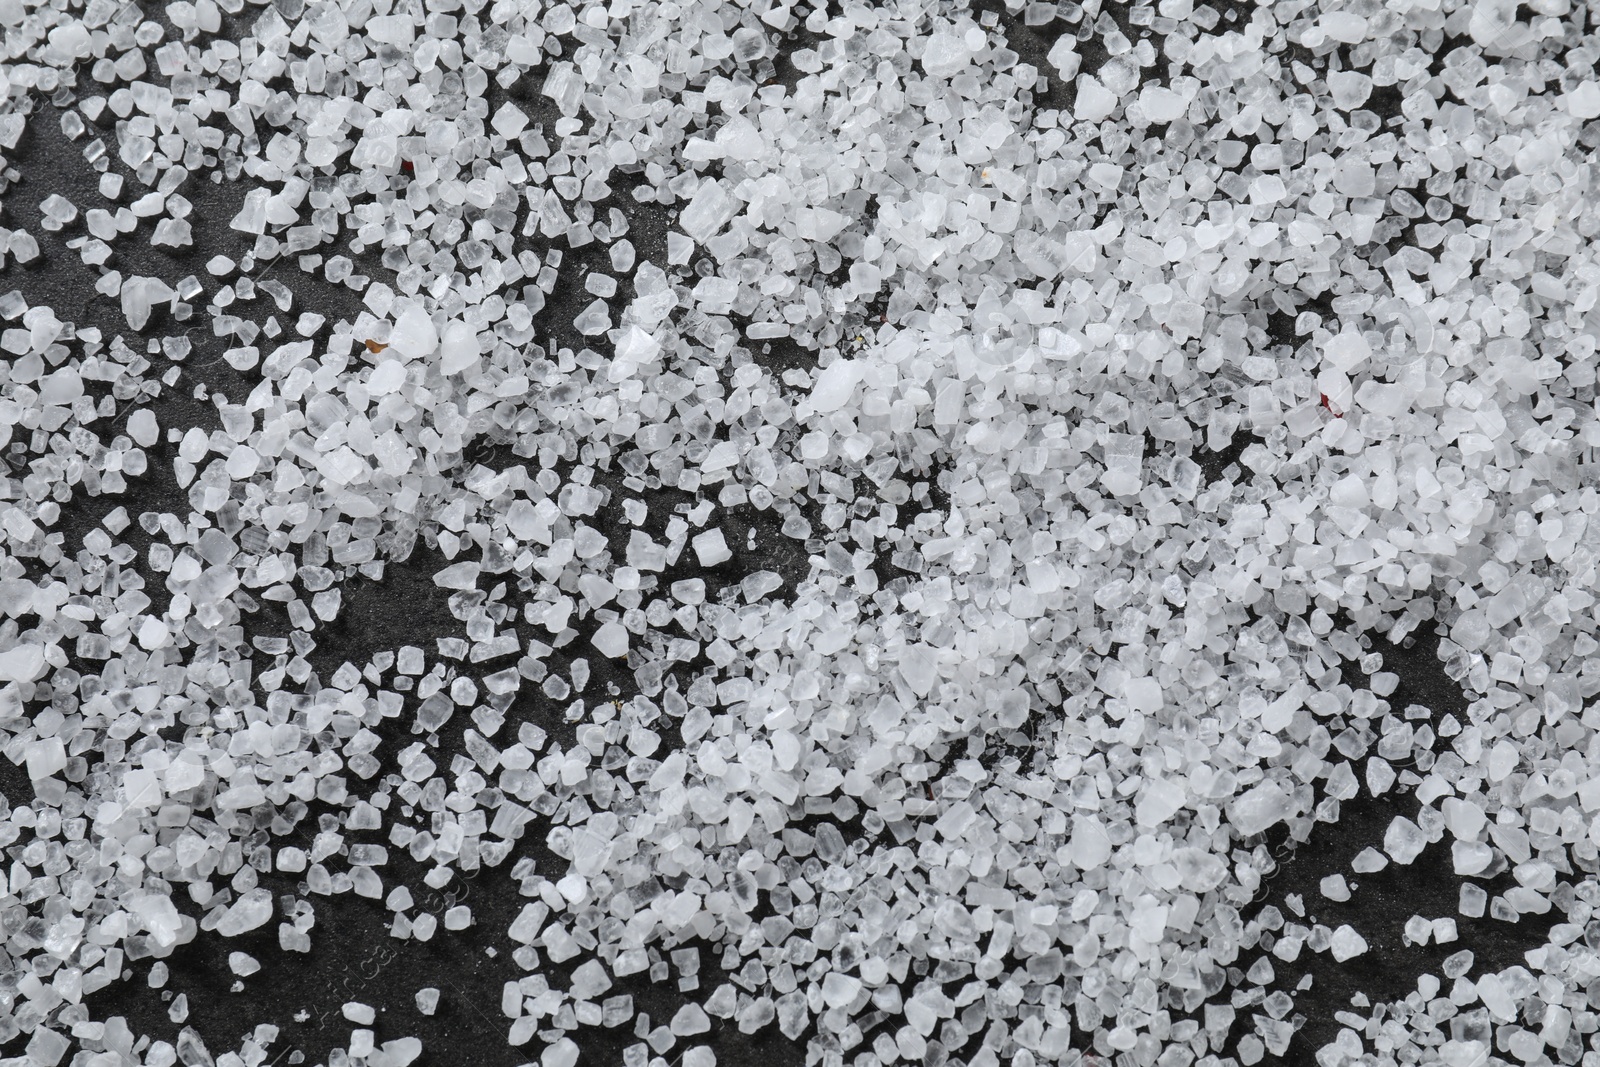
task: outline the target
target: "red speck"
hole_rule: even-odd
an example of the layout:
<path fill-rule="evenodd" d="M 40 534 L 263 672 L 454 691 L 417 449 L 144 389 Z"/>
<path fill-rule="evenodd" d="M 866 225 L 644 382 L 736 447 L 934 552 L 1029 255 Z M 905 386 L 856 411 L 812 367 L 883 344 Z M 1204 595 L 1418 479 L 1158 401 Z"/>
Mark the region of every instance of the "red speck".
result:
<path fill-rule="evenodd" d="M 403 160 L 401 164 L 403 171 L 409 174 L 414 173 L 414 163 L 409 160 Z"/>
<path fill-rule="evenodd" d="M 1327 409 L 1338 418 L 1343 418 L 1343 415 L 1332 408 L 1329 398 L 1326 394 L 1319 394 L 1321 405 Z"/>

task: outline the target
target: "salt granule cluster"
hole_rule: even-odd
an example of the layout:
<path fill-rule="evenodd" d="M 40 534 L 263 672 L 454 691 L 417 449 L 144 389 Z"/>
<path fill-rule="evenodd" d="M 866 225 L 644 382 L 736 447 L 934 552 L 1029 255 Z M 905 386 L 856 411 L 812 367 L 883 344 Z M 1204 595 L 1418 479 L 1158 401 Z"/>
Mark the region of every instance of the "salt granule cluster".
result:
<path fill-rule="evenodd" d="M 309 1061 L 295 1027 L 321 1012 L 327 1067 L 405 1067 L 454 1059 L 411 1032 L 452 1009 L 503 1029 L 505 1064 L 714 1067 L 737 1036 L 777 1031 L 809 1065 L 1247 1067 L 1268 1058 L 1343 1064 L 1600 1064 L 1600 676 L 1597 631 L 1600 49 L 1593 8 L 1570 0 L 1081 3 L 782 0 L 173 0 L 0 0 L 0 535 L 0 895 L 0 1067 L 240 1067 Z M 237 1036 L 189 1026 L 190 999 L 250 990 L 318 951 L 352 895 L 399 960 L 455 938 L 500 971 L 498 1006 L 417 980 L 391 1003 L 331 991 Z M 1362 883 L 1393 866 L 1453 872 L 1460 901 L 1388 928 L 1361 918 Z M 1270 880 L 1290 847 L 1328 833 L 1345 809 L 1385 813 L 1368 847 L 1294 894 Z M 1373 961 L 1417 979 L 1404 999 L 1321 1001 L 1301 954 L 1346 974 Z M 1386 656 L 1433 645 L 1461 707 L 1424 707 Z M 161 992 L 170 1032 L 97 1010 L 105 991 L 137 981 Z M 167 961 L 205 941 L 222 945 L 211 987 L 175 990 Z M 1525 931 L 1519 956 L 1483 959 L 1461 932 L 1486 921 Z M 1336 1017 L 1320 1049 L 1295 1036 L 1312 1012 Z M 635 992 L 660 986 L 672 1010 L 636 1011 Z M 518 898 L 507 923 L 485 924 L 495 899 Z"/>

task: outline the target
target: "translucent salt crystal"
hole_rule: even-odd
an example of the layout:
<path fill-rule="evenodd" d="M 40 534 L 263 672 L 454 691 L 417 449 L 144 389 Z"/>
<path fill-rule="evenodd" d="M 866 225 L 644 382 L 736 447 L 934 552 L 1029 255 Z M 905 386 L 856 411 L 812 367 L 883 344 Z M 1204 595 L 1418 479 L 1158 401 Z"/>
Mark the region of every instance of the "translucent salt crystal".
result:
<path fill-rule="evenodd" d="M 699 564 L 706 567 L 716 566 L 732 558 L 732 554 L 720 529 L 713 528 L 695 536 L 691 542 Z"/>
<path fill-rule="evenodd" d="M 718 1061 L 715 1053 L 709 1046 L 694 1046 L 685 1050 L 680 1061 L 679 1067 L 715 1067 Z"/>
<path fill-rule="evenodd" d="M 1505 780 L 1515 768 L 1520 758 L 1520 754 L 1516 746 L 1502 737 L 1488 752 L 1487 769 L 1490 781 L 1497 782 Z"/>
<path fill-rule="evenodd" d="M 1470 918 L 1481 918 L 1485 914 L 1488 900 L 1488 894 L 1481 886 L 1468 882 L 1463 882 L 1460 887 L 1458 898 L 1458 910 L 1461 915 Z"/>
<path fill-rule="evenodd" d="M 1136 821 L 1141 827 L 1152 828 L 1160 825 L 1174 816 L 1184 805 L 1187 794 L 1181 786 L 1163 779 L 1146 779 L 1145 786 L 1141 789 L 1136 808 Z"/>
<path fill-rule="evenodd" d="M 1318 25 L 1326 38 L 1346 44 L 1358 44 L 1366 39 L 1368 31 L 1368 20 L 1360 15 L 1344 11 L 1325 11 L 1318 20 Z"/>
<path fill-rule="evenodd" d="M 1375 797 L 1380 796 L 1387 792 L 1394 783 L 1397 776 L 1393 768 L 1388 761 L 1378 756 L 1372 756 L 1367 760 L 1365 775 L 1369 792 Z"/>
<path fill-rule="evenodd" d="M 930 78 L 945 79 L 952 77 L 966 67 L 972 58 L 972 52 L 964 38 L 953 33 L 938 32 L 929 36 L 926 40 L 921 61 L 925 72 Z"/>
<path fill-rule="evenodd" d="M 696 242 L 703 244 L 716 234 L 730 220 L 738 209 L 738 202 L 715 180 L 702 181 L 695 193 L 681 211 L 679 218 L 679 227 Z"/>
<path fill-rule="evenodd" d="M 574 326 L 582 334 L 587 337 L 597 336 L 606 332 L 611 326 L 609 309 L 605 301 L 597 298 L 584 308 L 582 312 L 573 320 Z"/>
<path fill-rule="evenodd" d="M 1076 50 L 1076 40 L 1073 35 L 1063 34 L 1056 41 L 1047 55 L 1046 60 L 1055 70 L 1058 77 L 1063 81 L 1069 81 L 1076 76 L 1081 66 L 1081 56 Z"/>
<path fill-rule="evenodd" d="M 1432 920 L 1432 932 L 1435 942 L 1439 944 L 1446 944 L 1458 940 L 1459 934 L 1457 921 L 1453 917 L 1446 916 Z"/>
<path fill-rule="evenodd" d="M 1324 357 L 1347 374 L 1361 364 L 1371 356 L 1372 350 L 1365 338 L 1358 332 L 1348 329 L 1329 339 L 1324 348 Z"/>
<path fill-rule="evenodd" d="M 410 1036 L 384 1042 L 381 1047 L 367 1057 L 368 1067 L 409 1067 L 422 1053 L 422 1043 L 420 1039 Z"/>
<path fill-rule="evenodd" d="M 370 1026 L 376 1018 L 376 1011 L 372 1006 L 356 1001 L 343 1003 L 341 1013 L 346 1020 L 362 1026 Z"/>
<path fill-rule="evenodd" d="M 63 224 L 70 223 L 77 217 L 78 209 L 68 200 L 58 194 L 51 194 L 40 205 L 40 209 L 46 218 L 56 223 L 58 227 Z"/>
<path fill-rule="evenodd" d="M 240 211 L 230 222 L 231 228 L 247 233 L 259 235 L 265 233 L 267 222 L 267 204 L 271 194 L 270 189 L 258 188 L 247 193 Z"/>
<path fill-rule="evenodd" d="M 473 365 L 482 353 L 476 332 L 464 321 L 454 320 L 446 325 L 441 344 L 442 356 L 441 371 L 447 375 L 460 373 Z"/>
<path fill-rule="evenodd" d="M 1170 123 L 1183 116 L 1188 111 L 1188 100 L 1182 95 L 1166 87 L 1149 85 L 1141 90 L 1139 101 L 1146 117 L 1153 123 Z"/>
<path fill-rule="evenodd" d="M 1565 106 L 1572 117 L 1584 121 L 1600 117 L 1600 83 L 1585 80 L 1564 96 Z"/>
<path fill-rule="evenodd" d="M 33 681 L 43 674 L 46 664 L 43 646 L 31 643 L 18 645 L 6 651 L 0 653 L 0 682 Z"/>
<path fill-rule="evenodd" d="M 707 1032 L 711 1029 L 710 1019 L 700 1005 L 690 1002 L 678 1010 L 668 1025 L 675 1036 L 690 1036 Z"/>
<path fill-rule="evenodd" d="M 629 647 L 629 633 L 619 622 L 608 622 L 599 627 L 591 639 L 592 646 L 605 657 L 616 658 L 626 655 Z"/>
<path fill-rule="evenodd" d="M 1340 926 L 1333 931 L 1330 947 L 1331 956 L 1338 962 L 1345 962 L 1367 951 L 1367 942 L 1348 924 Z"/>
<path fill-rule="evenodd" d="M 1322 879 L 1319 886 L 1321 894 L 1327 899 L 1338 902 L 1348 901 L 1351 897 L 1351 892 L 1342 874 L 1335 873 Z"/>
<path fill-rule="evenodd" d="M 527 126 L 528 122 L 527 115 L 512 103 L 506 101 L 496 112 L 491 121 L 491 125 L 497 133 L 509 140 L 518 137 Z"/>
<path fill-rule="evenodd" d="M 1463 976 L 1470 972 L 1474 962 L 1474 951 L 1464 949 L 1447 957 L 1441 964 L 1441 972 L 1446 979 L 1454 980 Z"/>
<path fill-rule="evenodd" d="M 1069 847 L 1071 862 L 1081 870 L 1094 870 L 1104 865 L 1111 855 L 1112 847 L 1109 835 L 1100 820 L 1093 816 L 1075 815 L 1072 824 L 1072 835 Z"/>
<path fill-rule="evenodd" d="M 1352 859 L 1352 870 L 1360 874 L 1374 873 L 1383 869 L 1388 865 L 1388 859 L 1374 848 L 1366 847 Z"/>
<path fill-rule="evenodd" d="M 1241 835 L 1251 836 L 1262 832 L 1286 817 L 1289 797 L 1282 787 L 1271 781 L 1264 781 L 1238 797 L 1227 807 L 1229 819 Z"/>
<path fill-rule="evenodd" d="M 1500 974 L 1485 974 L 1476 979 L 1475 986 L 1479 998 L 1494 1018 L 1502 1022 L 1512 1022 L 1517 1016 L 1516 1003 Z"/>
<path fill-rule="evenodd" d="M 431 1016 L 436 1012 L 440 994 L 439 988 L 431 987 L 424 987 L 415 994 L 415 1003 L 419 1011 L 424 1015 Z"/>
<path fill-rule="evenodd" d="M 839 410 L 849 402 L 862 377 L 863 369 L 858 361 L 847 359 L 837 359 L 818 374 L 810 395 L 810 400 L 814 410 L 825 414 Z"/>
<path fill-rule="evenodd" d="M 395 392 L 405 383 L 407 371 L 406 365 L 402 360 L 388 359 L 379 363 L 368 379 L 368 393 L 373 396 L 384 396 Z"/>
<path fill-rule="evenodd" d="M 431 317 L 419 306 L 413 304 L 405 310 L 395 322 L 388 342 L 391 349 L 405 358 L 422 358 L 430 355 L 439 347 L 439 336 Z"/>
<path fill-rule="evenodd" d="M 863 987 L 861 979 L 835 971 L 830 971 L 823 979 L 822 992 L 824 1001 L 831 1008 L 845 1008 L 852 1002 Z"/>
<path fill-rule="evenodd" d="M 775 1004 L 777 1019 L 780 1031 L 791 1040 L 797 1039 L 809 1023 L 810 1017 L 807 1002 L 803 994 L 795 991 L 778 998 Z"/>
<path fill-rule="evenodd" d="M 138 331 L 143 330 L 148 323 L 155 305 L 171 300 L 175 293 L 164 282 L 156 278 L 134 275 L 123 280 L 120 293 L 122 311 L 131 329 Z"/>
<path fill-rule="evenodd" d="M 1372 79 L 1366 74 L 1356 71 L 1336 71 L 1327 73 L 1327 81 L 1335 106 L 1343 110 L 1353 110 L 1365 104 L 1371 94 L 1373 86 Z"/>
<path fill-rule="evenodd" d="M 231 971 L 238 976 L 246 977 L 259 971 L 261 966 L 258 960 L 246 953 L 236 951 L 229 954 L 229 966 Z"/>
<path fill-rule="evenodd" d="M 1418 915 L 1414 915 L 1406 921 L 1403 931 L 1403 935 L 1407 943 L 1413 945 L 1426 945 L 1431 938 L 1432 930 L 1432 924 L 1426 919 Z"/>
<path fill-rule="evenodd" d="M 1074 117 L 1081 121 L 1098 122 L 1108 117 L 1115 109 L 1120 99 L 1098 78 L 1092 75 L 1083 75 L 1078 78 L 1077 89 L 1077 99 L 1073 107 Z"/>
<path fill-rule="evenodd" d="M 457 905 L 446 910 L 444 914 L 444 925 L 447 930 L 457 931 L 467 929 L 472 923 L 472 913 L 470 908 L 464 905 Z"/>
<path fill-rule="evenodd" d="M 231 905 L 216 927 L 216 932 L 222 936 L 236 936 L 258 928 L 270 920 L 273 913 L 272 895 L 267 890 L 258 888 L 247 892 Z"/>
<path fill-rule="evenodd" d="M 159 429 L 156 418 L 152 410 L 142 406 L 130 414 L 127 425 L 130 437 L 140 448 L 149 448 L 157 442 Z"/>
<path fill-rule="evenodd" d="M 184 1027 L 180 1032 L 176 1043 L 177 1061 L 185 1067 L 214 1067 L 215 1062 L 200 1035 L 192 1028 Z"/>
<path fill-rule="evenodd" d="M 580 1051 L 578 1045 L 569 1038 L 564 1037 L 546 1048 L 541 1056 L 540 1067 L 574 1067 L 578 1060 Z"/>

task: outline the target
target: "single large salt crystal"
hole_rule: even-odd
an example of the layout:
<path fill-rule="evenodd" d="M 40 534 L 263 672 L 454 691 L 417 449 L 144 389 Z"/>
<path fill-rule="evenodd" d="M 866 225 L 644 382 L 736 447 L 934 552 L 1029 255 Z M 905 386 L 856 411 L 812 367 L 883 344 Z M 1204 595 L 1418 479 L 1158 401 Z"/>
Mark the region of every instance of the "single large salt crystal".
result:
<path fill-rule="evenodd" d="M 1136 806 L 1136 820 L 1140 826 L 1150 828 L 1158 826 L 1174 816 L 1185 805 L 1186 793 L 1180 785 L 1163 779 L 1147 779 Z"/>
<path fill-rule="evenodd" d="M 921 60 L 925 73 L 931 78 L 943 79 L 952 77 L 968 65 L 972 53 L 963 37 L 949 32 L 936 32 L 926 39 L 923 55 Z"/>
<path fill-rule="evenodd" d="M 626 655 L 629 645 L 628 631 L 620 623 L 612 621 L 604 624 L 597 629 L 591 641 L 596 650 L 607 657 L 616 658 Z"/>
<path fill-rule="evenodd" d="M 1228 807 L 1229 819 L 1241 835 L 1250 836 L 1260 833 L 1286 817 L 1289 796 L 1276 782 L 1263 781 L 1234 800 Z"/>
<path fill-rule="evenodd" d="M 1580 84 L 1564 96 L 1564 100 L 1567 110 L 1572 117 L 1585 121 L 1600 117 L 1600 85 L 1591 80 Z"/>
<path fill-rule="evenodd" d="M 838 359 L 820 372 L 812 389 L 810 399 L 814 410 L 824 414 L 836 411 L 849 402 L 862 376 L 862 367 L 858 361 L 846 359 Z"/>
<path fill-rule="evenodd" d="M 1188 108 L 1188 99 L 1176 92 L 1163 86 L 1149 85 L 1141 89 L 1139 101 L 1145 115 L 1152 123 L 1169 123 L 1183 116 Z"/>
<path fill-rule="evenodd" d="M 1074 117 L 1082 121 L 1097 122 L 1109 116 L 1118 104 L 1118 97 L 1097 78 L 1092 75 L 1079 76 L 1077 87 L 1078 92 L 1077 99 L 1072 109 Z"/>
<path fill-rule="evenodd" d="M 1372 350 L 1365 338 L 1358 332 L 1348 329 L 1331 338 L 1324 347 L 1324 354 L 1326 359 L 1347 374 L 1369 358 Z"/>
<path fill-rule="evenodd" d="M 1342 963 L 1366 952 L 1368 947 L 1364 938 L 1348 924 L 1340 925 L 1333 933 L 1330 947 L 1333 958 L 1338 962 Z"/>
<path fill-rule="evenodd" d="M 368 391 L 372 396 L 385 396 L 398 390 L 406 380 L 406 366 L 403 361 L 395 359 L 382 360 L 372 373 L 367 383 Z"/>
<path fill-rule="evenodd" d="M 43 646 L 29 643 L 16 646 L 4 652 L 0 652 L 0 682 L 25 681 L 32 681 L 43 675 L 46 664 Z"/>
<path fill-rule="evenodd" d="M 442 359 L 441 372 L 447 375 L 460 373 L 473 365 L 481 354 L 481 347 L 476 333 L 465 321 L 453 320 L 446 325 L 441 342 Z"/>
<path fill-rule="evenodd" d="M 394 325 L 389 342 L 389 347 L 405 358 L 420 358 L 432 354 L 439 346 L 439 336 L 431 318 L 420 306 L 413 304 L 404 311 Z"/>
<path fill-rule="evenodd" d="M 1095 816 L 1074 815 L 1069 853 L 1071 862 L 1081 870 L 1092 870 L 1104 865 L 1111 855 L 1112 845 L 1107 831 Z"/>
<path fill-rule="evenodd" d="M 272 895 L 267 889 L 257 888 L 244 893 L 225 913 L 215 929 L 219 935 L 231 937 L 259 928 L 271 919 L 273 912 Z"/>
<path fill-rule="evenodd" d="M 1395 862 L 1404 865 L 1412 863 L 1427 845 L 1427 836 L 1416 823 L 1403 816 L 1395 816 L 1384 834 L 1384 849 Z"/>

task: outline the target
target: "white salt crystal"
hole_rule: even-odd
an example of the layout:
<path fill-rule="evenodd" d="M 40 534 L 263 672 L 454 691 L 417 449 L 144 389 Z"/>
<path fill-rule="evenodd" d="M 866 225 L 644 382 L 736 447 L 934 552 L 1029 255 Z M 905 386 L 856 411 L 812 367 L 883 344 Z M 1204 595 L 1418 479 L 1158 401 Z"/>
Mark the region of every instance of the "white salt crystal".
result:
<path fill-rule="evenodd" d="M 368 392 L 374 396 L 385 396 L 398 390 L 405 383 L 407 371 L 404 361 L 393 359 L 387 359 L 380 362 L 368 379 Z"/>
<path fill-rule="evenodd" d="M 445 375 L 458 374 L 472 366 L 482 353 L 476 332 L 464 321 L 452 320 L 445 327 L 441 344 L 442 355 L 441 370 Z"/>
<path fill-rule="evenodd" d="M 227 937 L 236 936 L 258 928 L 270 920 L 273 913 L 272 895 L 267 890 L 258 888 L 245 893 L 229 907 L 216 928 L 217 934 Z"/>
<path fill-rule="evenodd" d="M 673 1017 L 669 1025 L 672 1033 L 677 1036 L 690 1036 L 707 1032 L 711 1029 L 710 1019 L 705 1012 L 698 1004 L 691 1002 L 680 1008 Z"/>
<path fill-rule="evenodd" d="M 574 1067 L 578 1060 L 580 1051 L 578 1045 L 569 1038 L 564 1037 L 545 1048 L 541 1056 L 540 1067 Z"/>
<path fill-rule="evenodd" d="M 629 633 L 619 622 L 608 622 L 599 627 L 591 639 L 592 646 L 605 657 L 616 658 L 626 655 L 629 647 Z"/>
<path fill-rule="evenodd" d="M 1372 79 L 1366 74 L 1356 71 L 1338 71 L 1327 74 L 1327 82 L 1336 107 L 1345 110 L 1353 110 L 1365 104 L 1371 94 L 1373 86 Z"/>
<path fill-rule="evenodd" d="M 1147 779 L 1140 793 L 1136 809 L 1136 820 L 1141 827 L 1152 828 L 1158 826 L 1170 819 L 1183 807 L 1186 800 L 1185 790 L 1177 784 L 1163 779 Z"/>
<path fill-rule="evenodd" d="M 1374 873 L 1383 869 L 1388 865 L 1388 859 L 1381 853 L 1370 847 L 1366 847 L 1352 859 L 1352 870 L 1360 874 Z"/>
<path fill-rule="evenodd" d="M 1177 92 L 1162 86 L 1148 85 L 1141 90 L 1139 101 L 1146 117 L 1153 123 L 1170 123 L 1183 116 L 1188 111 L 1188 100 Z"/>
<path fill-rule="evenodd" d="M 375 1021 L 376 1015 L 375 1009 L 369 1005 L 354 1000 L 343 1004 L 340 1012 L 346 1020 L 362 1026 L 370 1026 Z"/>
<path fill-rule="evenodd" d="M 441 992 L 436 987 L 425 987 L 417 991 L 414 999 L 419 1012 L 424 1015 L 430 1016 L 435 1013 Z"/>
<path fill-rule="evenodd" d="M 1366 952 L 1368 947 L 1367 942 L 1349 924 L 1340 925 L 1333 933 L 1330 948 L 1331 954 L 1336 961 L 1342 963 Z"/>
<path fill-rule="evenodd" d="M 1565 106 L 1572 117 L 1584 121 L 1600 117 L 1600 83 L 1585 80 L 1564 96 Z"/>
<path fill-rule="evenodd" d="M 722 531 L 718 528 L 712 528 L 695 536 L 691 542 L 699 564 L 706 567 L 715 566 L 732 558 L 732 553 L 727 545 Z"/>
<path fill-rule="evenodd" d="M 158 438 L 158 426 L 156 418 L 152 410 L 142 406 L 131 413 L 128 420 L 129 435 L 140 448 L 148 448 L 154 445 Z"/>
<path fill-rule="evenodd" d="M 1077 74 L 1081 64 L 1081 56 L 1076 50 L 1076 40 L 1071 34 L 1061 34 L 1051 48 L 1046 58 L 1062 81 L 1069 81 Z"/>
<path fill-rule="evenodd" d="M 1260 833 L 1286 817 L 1289 796 L 1280 786 L 1269 780 L 1260 783 L 1235 799 L 1228 807 L 1229 819 L 1241 835 L 1248 836 Z"/>
<path fill-rule="evenodd" d="M 0 682 L 25 681 L 33 681 L 42 675 L 46 666 L 43 646 L 29 643 L 19 645 L 0 653 Z"/>
<path fill-rule="evenodd" d="M 518 137 L 527 126 L 528 122 L 526 114 L 519 108 L 508 101 L 497 110 L 491 121 L 491 125 L 497 133 L 509 140 Z"/>
<path fill-rule="evenodd" d="M 229 954 L 229 966 L 232 973 L 241 977 L 247 977 L 259 971 L 261 966 L 258 960 L 244 952 L 234 951 Z"/>
<path fill-rule="evenodd" d="M 1474 983 L 1478 997 L 1494 1018 L 1502 1022 L 1512 1022 L 1517 1016 L 1516 1004 L 1500 974 L 1491 973 L 1482 975 Z"/>
<path fill-rule="evenodd" d="M 814 410 L 825 414 L 839 410 L 849 402 L 863 374 L 863 369 L 858 361 L 847 359 L 837 359 L 818 374 L 810 395 L 810 400 Z"/>
<path fill-rule="evenodd" d="M 395 322 L 389 341 L 390 348 L 405 358 L 421 358 L 430 355 L 439 347 L 439 337 L 431 317 L 419 305 L 411 304 Z"/>
<path fill-rule="evenodd" d="M 1108 833 L 1099 819 L 1093 816 L 1075 815 L 1072 824 L 1072 835 L 1069 851 L 1071 862 L 1082 870 L 1094 870 L 1105 864 L 1110 857 L 1112 848 Z"/>
<path fill-rule="evenodd" d="M 1073 108 L 1074 116 L 1081 121 L 1098 122 L 1108 117 L 1116 109 L 1120 99 L 1094 75 L 1083 75 L 1078 78 L 1077 86 L 1078 96 Z"/>
<path fill-rule="evenodd" d="M 1322 879 L 1319 886 L 1321 894 L 1327 899 L 1338 902 L 1348 901 L 1351 897 L 1351 892 L 1342 874 L 1335 873 Z"/>
<path fill-rule="evenodd" d="M 1371 347 L 1363 336 L 1356 331 L 1347 329 L 1329 340 L 1324 348 L 1324 354 L 1327 359 L 1342 371 L 1349 373 L 1371 356 Z"/>
<path fill-rule="evenodd" d="M 926 39 L 921 61 L 925 72 L 930 78 L 947 79 L 958 73 L 968 65 L 972 55 L 963 36 L 947 32 L 936 32 Z"/>

